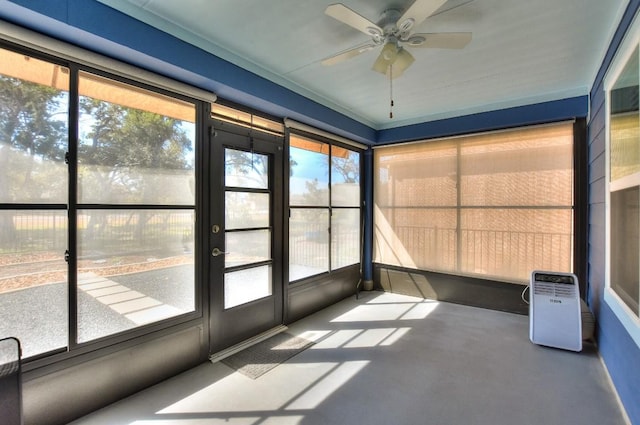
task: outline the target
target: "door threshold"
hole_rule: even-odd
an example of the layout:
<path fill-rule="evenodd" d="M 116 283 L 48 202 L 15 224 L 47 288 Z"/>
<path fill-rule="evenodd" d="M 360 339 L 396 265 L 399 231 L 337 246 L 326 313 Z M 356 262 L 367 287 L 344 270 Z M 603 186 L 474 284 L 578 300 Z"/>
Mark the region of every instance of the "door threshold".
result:
<path fill-rule="evenodd" d="M 217 362 L 265 340 L 288 329 L 288 327 L 284 325 L 279 325 L 253 337 L 220 351 L 209 356 L 209 360 L 213 363 Z"/>

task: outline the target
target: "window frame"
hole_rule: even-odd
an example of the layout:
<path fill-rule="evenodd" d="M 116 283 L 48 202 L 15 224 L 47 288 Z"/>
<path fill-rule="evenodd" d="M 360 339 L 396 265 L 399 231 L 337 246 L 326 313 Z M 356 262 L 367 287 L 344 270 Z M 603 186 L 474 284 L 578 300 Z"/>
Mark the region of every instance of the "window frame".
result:
<path fill-rule="evenodd" d="M 580 290 L 582 297 L 586 296 L 586 243 L 587 205 L 587 173 L 586 132 L 586 121 L 583 117 L 570 120 L 555 121 L 505 128 L 500 128 L 493 130 L 459 134 L 431 139 L 422 139 L 396 144 L 387 144 L 374 147 L 374 156 L 376 150 L 397 145 L 405 145 L 438 142 L 452 142 L 458 149 L 457 168 L 460 168 L 460 139 L 477 136 L 496 134 L 513 131 L 549 127 L 566 124 L 572 124 L 572 172 L 572 203 L 569 208 L 572 214 L 571 229 L 571 270 L 579 279 Z M 470 273 L 461 271 L 459 265 L 455 270 L 418 269 L 416 270 L 430 271 L 458 277 L 474 279 L 481 279 L 510 284 L 527 285 L 524 281 L 497 276 Z M 459 198 L 454 206 L 450 207 L 458 212 L 470 208 L 462 205 Z M 413 270 L 412 268 L 376 262 L 374 257 L 374 264 L 409 270 Z M 378 182 L 375 178 L 376 169 L 374 169 L 374 186 Z M 374 168 L 377 161 L 374 157 Z M 456 196 L 460 197 L 459 189 Z M 525 207 L 535 209 L 539 207 Z M 436 211 L 439 207 L 433 207 Z"/>
<path fill-rule="evenodd" d="M 308 139 L 314 142 L 326 144 L 328 148 L 327 160 L 328 168 L 328 202 L 326 206 L 310 205 L 291 205 L 290 197 L 289 180 L 287 180 L 286 196 L 287 208 L 287 224 L 290 220 L 292 210 L 302 210 L 306 209 L 315 210 L 326 210 L 328 214 L 327 254 L 328 270 L 299 278 L 291 281 L 290 272 L 290 231 L 288 223 L 285 238 L 287 246 L 285 254 L 287 259 L 286 275 L 289 287 L 314 281 L 325 276 L 329 276 L 342 270 L 357 266 L 362 268 L 363 236 L 363 227 L 364 213 L 363 208 L 364 194 L 363 180 L 364 176 L 363 157 L 364 149 L 354 142 L 350 143 L 346 140 L 335 139 L 326 133 L 301 124 L 285 120 L 286 132 L 286 154 L 288 163 L 290 164 L 291 135 Z M 347 206 L 333 205 L 332 192 L 332 157 L 333 147 L 345 149 L 358 155 L 359 165 L 359 199 L 358 206 Z M 333 210 L 359 210 L 359 243 L 358 262 L 351 264 L 334 268 L 332 258 L 333 253 L 332 232 Z M 290 165 L 287 168 L 291 177 Z"/>
<path fill-rule="evenodd" d="M 611 138 L 610 134 L 611 128 L 611 91 L 631 58 L 640 46 L 640 16 L 636 15 L 629 27 L 628 31 L 613 58 L 604 78 L 605 110 L 605 276 L 604 301 L 611 309 L 638 347 L 640 347 L 640 315 L 635 314 L 632 310 L 622 299 L 611 286 L 611 195 L 612 191 L 611 176 Z M 636 187 L 635 183 L 640 183 L 640 181 L 631 182 L 638 179 L 628 175 L 627 183 L 633 183 L 626 188 Z"/>
<path fill-rule="evenodd" d="M 149 333 L 167 329 L 203 317 L 201 273 L 199 271 L 199 236 L 198 225 L 201 205 L 200 198 L 201 189 L 198 176 L 202 174 L 202 130 L 204 102 L 179 93 L 170 91 L 158 86 L 151 85 L 144 81 L 138 81 L 122 75 L 81 64 L 71 63 L 71 75 L 74 94 L 70 102 L 70 154 L 69 167 L 70 171 L 69 244 L 69 268 L 70 314 L 75 326 L 69 328 L 70 338 L 69 353 L 86 345 L 90 351 L 93 347 L 100 348 L 110 346 L 126 340 L 138 338 Z M 101 210 L 114 212 L 120 210 L 175 210 L 192 211 L 194 215 L 194 260 L 193 273 L 194 307 L 193 311 L 137 326 L 98 338 L 77 343 L 78 319 L 77 302 L 78 284 L 78 232 L 76 219 L 80 210 Z M 128 85 L 167 97 L 191 103 L 195 106 L 194 172 L 195 184 L 193 205 L 173 204 L 123 204 L 102 203 L 98 204 L 78 202 L 78 163 L 79 129 L 77 125 L 80 118 L 78 84 L 81 72 L 87 73 Z"/>
<path fill-rule="evenodd" d="M 67 340 L 63 347 L 33 355 L 23 359 L 25 373 L 39 369 L 38 376 L 63 361 L 71 365 L 104 355 L 117 349 L 139 344 L 141 338 L 146 338 L 155 333 L 167 334 L 201 321 L 204 316 L 202 284 L 204 280 L 200 256 L 202 222 L 196 218 L 201 215 L 203 191 L 201 180 L 204 165 L 203 156 L 204 119 L 208 114 L 206 92 L 195 89 L 189 92 L 189 87 L 178 82 L 172 87 L 172 80 L 140 70 L 140 79 L 135 79 L 132 67 L 95 54 L 87 55 L 97 62 L 95 66 L 81 58 L 86 51 L 44 40 L 38 46 L 44 49 L 52 43 L 60 50 L 44 51 L 0 38 L 0 48 L 69 68 L 67 156 L 66 160 L 69 173 L 67 203 L 0 203 L 0 210 L 65 211 L 68 216 L 67 225 L 67 278 L 66 282 Z M 138 209 L 142 210 L 159 209 L 192 211 L 194 215 L 194 250 L 193 281 L 194 301 L 193 310 L 182 314 L 140 325 L 98 338 L 78 343 L 77 264 L 78 247 L 77 224 L 77 212 L 88 207 L 92 209 Z M 80 71 L 92 74 L 171 98 L 194 104 L 194 166 L 195 188 L 193 204 L 188 205 L 130 204 L 117 205 L 105 204 L 78 204 L 77 199 L 78 183 L 77 179 L 78 159 L 77 151 L 79 140 L 79 103 L 78 82 Z"/>

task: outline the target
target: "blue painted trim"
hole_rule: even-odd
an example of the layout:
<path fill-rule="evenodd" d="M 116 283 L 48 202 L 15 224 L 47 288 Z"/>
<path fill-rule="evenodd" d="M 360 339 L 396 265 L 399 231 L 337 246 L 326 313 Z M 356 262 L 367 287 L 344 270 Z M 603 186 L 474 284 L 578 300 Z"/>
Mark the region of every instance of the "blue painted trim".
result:
<path fill-rule="evenodd" d="M 580 96 L 571 98 L 529 105 L 463 116 L 384 130 L 378 132 L 377 144 L 385 144 L 458 135 L 515 127 L 539 124 L 570 119 L 588 117 L 589 96 Z"/>
<path fill-rule="evenodd" d="M 224 98 L 282 118 L 288 117 L 365 144 L 373 144 L 377 132 L 372 128 L 270 81 L 117 11 L 94 0 L 62 0 L 52 1 L 14 0 L 0 5 L 0 18 L 73 44 L 215 93 Z"/>

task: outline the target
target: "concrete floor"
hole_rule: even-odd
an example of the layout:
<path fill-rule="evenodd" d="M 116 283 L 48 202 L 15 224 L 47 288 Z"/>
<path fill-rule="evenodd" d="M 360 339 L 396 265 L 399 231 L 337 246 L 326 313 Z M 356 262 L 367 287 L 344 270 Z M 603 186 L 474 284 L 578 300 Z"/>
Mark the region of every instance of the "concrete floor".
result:
<path fill-rule="evenodd" d="M 74 422 L 75 425 L 256 424 L 340 424 L 519 425 L 534 424 L 619 425 L 627 423 L 595 348 L 588 343 L 581 354 L 538 346 L 528 341 L 528 317 L 386 293 L 362 293 L 359 301 L 352 297 L 290 326 L 288 332 L 316 341 L 315 345 L 255 380 L 250 379 L 221 363 L 206 363 Z"/>

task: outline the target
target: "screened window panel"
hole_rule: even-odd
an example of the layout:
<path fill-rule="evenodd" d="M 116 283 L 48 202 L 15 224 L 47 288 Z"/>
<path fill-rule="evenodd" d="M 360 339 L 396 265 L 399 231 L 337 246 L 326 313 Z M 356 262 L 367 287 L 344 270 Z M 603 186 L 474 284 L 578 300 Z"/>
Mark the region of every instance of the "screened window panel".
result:
<path fill-rule="evenodd" d="M 640 140 L 639 97 L 640 75 L 638 71 L 639 55 L 639 50 L 637 46 L 610 91 L 610 143 L 609 147 L 610 159 L 610 181 L 614 181 L 640 172 Z"/>
<path fill-rule="evenodd" d="M 639 229 L 640 217 L 640 123 L 639 114 L 640 104 L 639 100 L 640 96 L 639 50 L 637 45 L 609 92 L 609 157 L 610 161 L 609 178 L 609 240 L 610 264 L 609 283 L 610 287 L 637 318 L 639 313 L 640 289 L 640 233 Z"/>
<path fill-rule="evenodd" d="M 290 280 L 292 281 L 329 271 L 329 211 L 325 209 L 309 209 L 297 208 L 291 210 L 289 237 L 289 264 Z"/>
<path fill-rule="evenodd" d="M 115 204 L 142 204 L 195 205 L 195 105 L 126 84 L 87 73 L 81 72 L 79 77 L 80 103 L 78 159 L 78 198 L 80 203 Z"/>
<path fill-rule="evenodd" d="M 67 347 L 69 331 L 68 265 L 63 256 L 68 245 L 68 213 L 64 208 L 68 202 L 69 169 L 65 162 L 65 154 L 68 150 L 69 106 L 69 69 L 65 67 L 24 54 L 0 48 L 0 202 L 6 206 L 0 212 L 0 335 L 18 337 L 21 342 L 23 359 Z M 26 209 L 16 209 L 5 204 L 26 204 Z"/>
<path fill-rule="evenodd" d="M 356 207 L 360 207 L 360 172 L 359 153 L 341 147 L 331 146 L 331 206 Z"/>
<path fill-rule="evenodd" d="M 0 49 L 0 129 L 0 203 L 31 203 L 66 204 L 68 197 L 68 168 L 65 162 L 65 154 L 68 150 L 69 69 L 22 54 Z"/>
<path fill-rule="evenodd" d="M 457 246 L 456 231 L 456 218 L 457 210 L 453 208 L 428 209 L 424 208 L 380 208 L 376 206 L 374 212 L 374 262 L 419 269 L 434 269 L 446 271 L 455 271 Z"/>
<path fill-rule="evenodd" d="M 611 248 L 610 284 L 612 288 L 635 314 L 639 314 L 640 273 L 640 207 L 640 188 L 636 186 L 630 188 L 611 193 L 610 238 L 616 243 L 611 243 Z"/>
<path fill-rule="evenodd" d="M 340 209 L 333 209 L 331 217 L 331 268 L 335 269 L 358 263 L 360 262 L 360 210 L 355 208 L 342 208 Z"/>
<path fill-rule="evenodd" d="M 483 135 L 466 138 L 461 144 L 460 161 L 461 187 L 461 206 L 571 206 L 573 189 L 573 131 L 571 126 L 551 126 L 547 127 L 504 132 L 493 135 Z"/>
<path fill-rule="evenodd" d="M 142 325 L 190 312 L 195 309 L 194 260 L 193 248 L 194 238 L 193 230 L 194 216 L 191 211 L 179 210 L 88 210 L 78 210 L 78 342 L 84 342 L 113 334 Z"/>
<path fill-rule="evenodd" d="M 290 166 L 291 174 L 289 179 L 290 189 L 290 205 L 295 206 L 329 206 L 329 145 L 327 144 L 292 135 L 290 138 Z"/>
<path fill-rule="evenodd" d="M 67 284 L 68 266 L 64 258 L 64 253 L 67 246 L 67 211 L 37 210 L 0 210 L 0 335 L 17 337 L 21 340 L 24 358 L 39 354 L 68 346 L 68 288 Z"/>
<path fill-rule="evenodd" d="M 455 143 L 450 141 L 434 142 L 387 147 L 375 150 L 375 187 L 376 205 L 381 206 L 414 207 L 445 206 L 455 206 L 457 201 L 456 183 L 457 179 L 457 147 Z"/>
<path fill-rule="evenodd" d="M 461 258 L 460 271 L 466 274 L 478 274 L 494 277 L 507 277 L 512 280 L 527 281 L 532 270 L 570 271 L 572 266 L 572 235 L 570 231 L 572 224 L 572 209 L 509 209 L 466 209 L 461 212 L 461 239 L 460 246 Z"/>
<path fill-rule="evenodd" d="M 467 136 L 453 139 L 379 148 L 374 151 L 374 262 L 411 268 L 484 276 L 497 279 L 525 283 L 531 270 L 538 268 L 570 272 L 572 268 L 573 212 L 573 125 L 562 124 Z"/>

